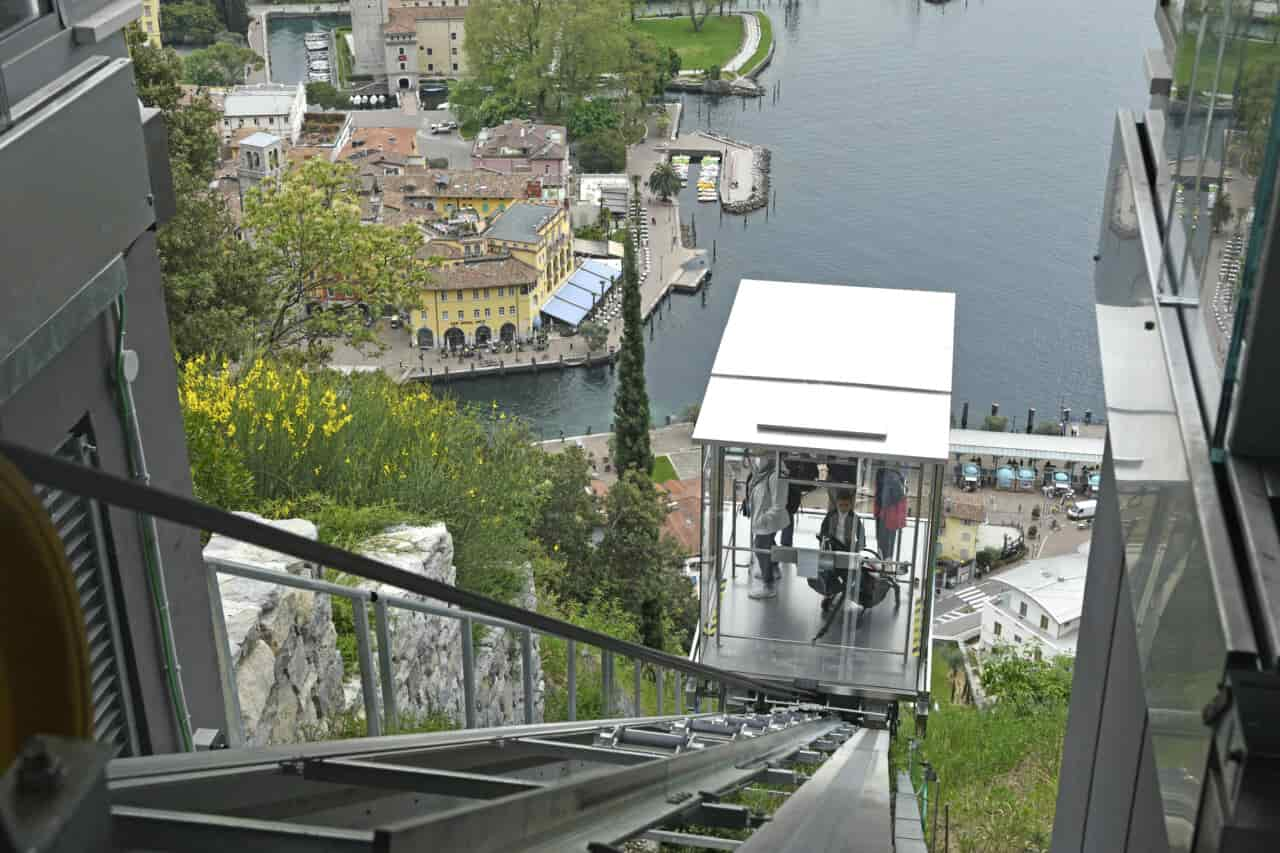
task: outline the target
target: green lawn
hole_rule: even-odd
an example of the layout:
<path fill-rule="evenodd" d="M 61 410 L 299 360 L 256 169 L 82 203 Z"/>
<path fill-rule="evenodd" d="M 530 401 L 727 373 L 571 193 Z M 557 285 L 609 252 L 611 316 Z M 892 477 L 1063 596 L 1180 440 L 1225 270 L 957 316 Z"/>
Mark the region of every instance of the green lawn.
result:
<path fill-rule="evenodd" d="M 1233 92 L 1242 54 L 1244 58 L 1245 68 L 1267 56 L 1280 52 L 1280 46 L 1267 42 L 1228 39 L 1223 55 L 1221 77 L 1217 89 L 1220 93 L 1229 94 Z M 1196 55 L 1196 31 L 1185 31 L 1180 37 L 1177 52 L 1174 82 L 1180 92 L 1184 93 L 1191 80 L 1192 69 Z M 1200 61 L 1196 77 L 1196 90 L 1207 91 L 1211 89 L 1217 61 L 1220 39 L 1207 33 L 1200 52 Z"/>
<path fill-rule="evenodd" d="M 950 804 L 951 849 L 965 851 L 1047 851 L 1056 802 L 1058 776 L 1067 712 L 1065 704 L 1020 714 L 999 706 L 984 712 L 972 706 L 951 704 L 948 668 L 935 643 L 932 673 L 932 698 L 940 707 L 929 715 L 927 737 L 923 740 L 912 777 L 913 785 L 919 793 L 923 775 L 918 760 L 923 757 L 933 765 L 941 782 L 943 804 Z M 891 765 L 904 770 L 909 759 L 909 740 L 916 735 L 909 705 L 903 704 L 898 737 L 891 748 Z M 935 789 L 930 788 L 928 832 L 932 830 Z"/>
<path fill-rule="evenodd" d="M 678 475 L 668 456 L 662 455 L 655 458 L 654 465 L 651 474 L 651 480 L 655 483 L 660 484 L 669 480 L 674 480 L 678 479 Z"/>
<path fill-rule="evenodd" d="M 769 16 L 763 12 L 753 12 L 759 20 L 761 27 L 761 38 L 759 47 L 740 70 L 743 75 L 749 74 L 764 60 L 773 42 L 772 28 Z"/>
<path fill-rule="evenodd" d="M 346 42 L 345 35 L 351 32 L 351 28 L 340 28 L 335 31 L 335 39 L 337 52 L 338 76 L 338 89 L 346 89 L 349 84 L 352 66 L 352 56 Z"/>
<path fill-rule="evenodd" d="M 681 57 L 682 69 L 687 70 L 705 69 L 715 65 L 723 65 L 733 58 L 740 47 L 743 35 L 743 22 L 739 15 L 728 15 L 722 18 L 714 14 L 707 16 L 700 32 L 693 31 L 691 19 L 687 17 L 637 20 L 634 24 L 639 30 L 652 36 L 660 46 L 674 48 Z"/>

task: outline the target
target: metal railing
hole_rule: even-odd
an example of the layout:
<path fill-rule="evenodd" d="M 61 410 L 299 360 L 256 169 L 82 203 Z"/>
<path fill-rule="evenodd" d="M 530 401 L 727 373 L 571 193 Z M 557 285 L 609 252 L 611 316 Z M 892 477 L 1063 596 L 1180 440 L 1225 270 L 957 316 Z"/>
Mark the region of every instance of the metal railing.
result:
<path fill-rule="evenodd" d="M 398 722 L 392 673 L 388 609 L 393 608 L 461 620 L 464 694 L 468 705 L 464 723 L 469 729 L 475 726 L 475 677 L 471 626 L 480 623 L 516 632 L 521 637 L 526 722 L 532 722 L 532 633 L 565 639 L 568 653 L 567 678 L 569 720 L 576 719 L 577 683 L 577 643 L 600 649 L 605 715 L 612 715 L 614 659 L 617 655 L 635 662 L 635 702 L 641 701 L 641 666 L 646 663 L 655 669 L 661 715 L 663 672 L 670 669 L 687 692 L 691 684 L 695 711 L 703 695 L 723 697 L 731 686 L 762 697 L 809 698 L 805 692 L 677 656 L 500 601 L 333 546 L 160 489 L 1 440 L 0 451 L 30 480 L 132 511 L 229 538 L 441 602 L 443 606 L 211 557 L 205 564 L 216 630 L 221 631 L 218 649 L 229 714 L 240 715 L 217 577 L 220 573 L 341 597 L 352 602 L 362 687 L 369 735 L 378 735 Z M 378 706 L 373 653 L 366 606 L 374 605 L 378 647 L 378 676 L 384 697 L 381 717 Z M 684 694 L 677 692 L 678 712 L 683 714 Z M 239 737 L 240 720 L 228 736 Z"/>

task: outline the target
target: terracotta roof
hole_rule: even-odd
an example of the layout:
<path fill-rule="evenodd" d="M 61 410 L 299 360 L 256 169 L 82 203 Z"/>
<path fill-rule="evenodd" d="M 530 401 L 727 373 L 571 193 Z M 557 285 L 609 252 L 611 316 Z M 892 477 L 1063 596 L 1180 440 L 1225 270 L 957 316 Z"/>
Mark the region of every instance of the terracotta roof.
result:
<path fill-rule="evenodd" d="M 482 170 L 434 170 L 418 168 L 410 168 L 402 175 L 384 177 L 384 186 L 409 195 L 439 198 L 469 198 L 522 199 L 527 198 L 528 176 L 504 175 Z"/>
<path fill-rule="evenodd" d="M 546 160 L 562 160 L 566 154 L 567 129 L 563 126 L 538 124 L 522 119 L 512 119 L 502 124 L 482 131 L 473 147 L 472 157 L 481 158 Z"/>
<path fill-rule="evenodd" d="M 431 290 L 450 290 L 528 284 L 536 283 L 537 273 L 532 267 L 514 258 L 493 256 L 445 266 L 433 272 L 431 282 L 426 287 Z"/>
<path fill-rule="evenodd" d="M 468 7 L 440 6 L 421 7 L 393 6 L 388 13 L 388 21 L 383 27 L 384 33 L 416 33 L 416 22 L 424 20 L 464 20 Z"/>
<path fill-rule="evenodd" d="M 700 547 L 700 525 L 698 516 L 701 496 L 701 484 L 698 478 L 685 480 L 669 480 L 660 486 L 668 495 L 669 512 L 664 522 L 664 532 L 680 543 L 682 555 L 696 555 Z"/>

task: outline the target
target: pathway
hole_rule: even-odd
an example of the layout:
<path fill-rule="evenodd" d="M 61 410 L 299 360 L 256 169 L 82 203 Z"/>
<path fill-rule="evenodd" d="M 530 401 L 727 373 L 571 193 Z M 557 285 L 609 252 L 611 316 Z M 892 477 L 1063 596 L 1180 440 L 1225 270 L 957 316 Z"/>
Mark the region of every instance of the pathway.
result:
<path fill-rule="evenodd" d="M 761 35 L 761 29 L 758 17 L 752 12 L 740 13 L 744 20 L 744 37 L 738 53 L 724 66 L 723 70 L 738 74 L 743 66 L 754 54 L 760 45 Z"/>

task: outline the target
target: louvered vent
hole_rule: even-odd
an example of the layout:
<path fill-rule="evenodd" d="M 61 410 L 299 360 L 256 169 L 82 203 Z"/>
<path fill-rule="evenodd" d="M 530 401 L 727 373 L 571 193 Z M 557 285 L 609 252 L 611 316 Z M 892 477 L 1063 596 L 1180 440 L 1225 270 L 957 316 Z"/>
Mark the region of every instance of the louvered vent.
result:
<path fill-rule="evenodd" d="M 77 585 L 88 645 L 95 740 L 113 745 L 117 757 L 138 754 L 136 733 L 127 684 L 117 610 L 102 519 L 95 502 L 59 490 L 36 485 L 36 493 L 49 514 L 66 550 L 67 559 Z M 55 451 L 59 457 L 84 464 L 94 464 L 84 436 L 74 435 Z"/>

